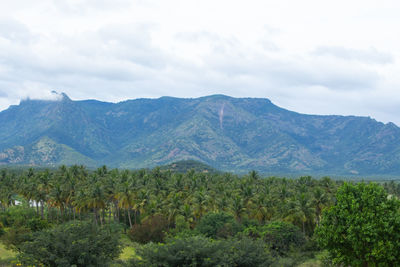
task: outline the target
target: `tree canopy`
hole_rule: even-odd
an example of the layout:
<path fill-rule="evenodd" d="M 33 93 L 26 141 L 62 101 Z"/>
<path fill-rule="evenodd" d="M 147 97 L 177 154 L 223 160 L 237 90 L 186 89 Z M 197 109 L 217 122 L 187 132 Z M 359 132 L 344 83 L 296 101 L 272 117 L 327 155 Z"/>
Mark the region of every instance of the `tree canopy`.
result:
<path fill-rule="evenodd" d="M 31 241 L 23 243 L 20 248 L 21 253 L 19 257 L 22 263 L 31 266 L 67 267 L 74 266 L 81 267 L 98 266 L 107 266 L 110 261 L 118 256 L 120 252 L 119 242 L 119 238 L 117 234 L 112 232 L 110 228 L 99 227 L 90 222 L 77 222 L 73 223 L 66 223 L 58 226 L 52 229 L 36 232 L 32 236 Z"/>
<path fill-rule="evenodd" d="M 335 262 L 353 266 L 398 266 L 400 263 L 400 201 L 396 198 L 386 193 L 384 188 L 374 183 L 365 184 L 361 183 L 354 185 L 350 183 L 345 183 L 338 191 L 336 197 L 336 204 L 327 209 L 323 212 L 322 219 L 319 226 L 316 231 L 319 243 L 324 247 L 328 249 Z"/>

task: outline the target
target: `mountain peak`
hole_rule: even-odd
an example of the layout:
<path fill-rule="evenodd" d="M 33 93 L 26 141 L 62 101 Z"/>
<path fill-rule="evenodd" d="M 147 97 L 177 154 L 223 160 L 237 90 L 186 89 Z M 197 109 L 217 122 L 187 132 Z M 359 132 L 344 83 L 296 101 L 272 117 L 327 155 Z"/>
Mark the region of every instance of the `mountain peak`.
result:
<path fill-rule="evenodd" d="M 202 97 L 200 98 L 207 99 L 233 99 L 233 97 L 222 94 L 213 94 L 215 95 L 210 95 Z"/>
<path fill-rule="evenodd" d="M 71 100 L 66 93 L 63 92 L 59 93 L 57 91 L 53 90 L 52 92 L 51 90 L 51 94 L 55 99 L 56 100 L 71 101 Z"/>
<path fill-rule="evenodd" d="M 28 96 L 20 101 L 21 103 L 22 104 L 34 102 L 38 102 L 59 101 L 73 101 L 64 93 L 58 93 L 58 92 L 53 90 L 53 91 L 47 93 L 39 96 Z"/>

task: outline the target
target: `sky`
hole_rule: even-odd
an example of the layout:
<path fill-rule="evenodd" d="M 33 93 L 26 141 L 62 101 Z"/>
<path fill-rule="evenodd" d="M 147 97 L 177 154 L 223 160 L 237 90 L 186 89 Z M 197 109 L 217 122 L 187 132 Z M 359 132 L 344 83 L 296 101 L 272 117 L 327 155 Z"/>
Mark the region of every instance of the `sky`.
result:
<path fill-rule="evenodd" d="M 400 123 L 400 1 L 340 0 L 305 0 L 301 1 L 285 0 L 200 0 L 40 0 L 0 1 L 0 111 L 19 103 L 21 99 L 52 99 L 51 91 L 65 92 L 72 100 L 95 99 L 114 102 L 138 98 L 155 98 L 163 96 L 196 97 L 214 94 L 223 94 L 235 97 L 256 97 L 267 98 L 277 105 L 290 110 L 310 114 L 331 114 L 369 116 L 379 121 Z"/>

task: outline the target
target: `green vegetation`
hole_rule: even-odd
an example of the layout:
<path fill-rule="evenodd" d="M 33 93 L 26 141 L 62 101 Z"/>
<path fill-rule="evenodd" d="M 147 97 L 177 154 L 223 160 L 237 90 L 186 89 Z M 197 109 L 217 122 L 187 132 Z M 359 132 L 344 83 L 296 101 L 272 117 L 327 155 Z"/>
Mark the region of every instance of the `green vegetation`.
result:
<path fill-rule="evenodd" d="M 119 255 L 120 249 L 118 239 L 118 233 L 113 232 L 110 227 L 97 228 L 92 222 L 73 222 L 63 224 L 55 227 L 49 230 L 35 232 L 31 237 L 29 241 L 22 243 L 19 247 L 20 254 L 19 258 L 22 264 L 33 266 L 66 267 L 73 266 L 87 267 L 106 266 Z"/>
<path fill-rule="evenodd" d="M 151 243 L 143 246 L 138 252 L 142 259 L 134 259 L 130 262 L 131 266 L 210 266 L 241 266 L 245 267 L 260 266 L 269 266 L 274 261 L 267 251 L 263 242 L 246 237 L 238 239 L 214 240 L 201 236 L 192 236 L 194 237 L 177 238 L 170 240 L 164 245 Z"/>
<path fill-rule="evenodd" d="M 214 173 L 218 173 L 219 171 L 212 167 L 208 165 L 198 161 L 192 160 L 183 160 L 181 161 L 173 162 L 173 163 L 166 165 L 160 167 L 161 170 L 169 170 L 173 172 L 186 173 L 187 171 L 194 170 L 195 172 Z"/>
<path fill-rule="evenodd" d="M 334 262 L 355 266 L 386 266 L 398 264 L 399 239 L 399 184 L 393 182 L 381 184 L 345 183 L 328 178 L 314 179 L 308 176 L 292 179 L 272 177 L 264 178 L 254 171 L 242 176 L 225 173 L 198 172 L 191 170 L 183 173 L 159 169 L 130 171 L 114 169 L 110 170 L 105 166 L 91 171 L 82 166 L 61 167 L 53 170 L 0 170 L 0 238 L 3 245 L 0 249 L 9 255 L 1 255 L 1 261 L 13 264 L 55 266 L 286 266 L 328 266 Z"/>
<path fill-rule="evenodd" d="M 12 251 L 5 248 L 3 244 L 0 243 L 0 266 L 8 266 L 12 260 L 14 260 L 16 257 L 16 253 Z"/>
<path fill-rule="evenodd" d="M 320 225 L 317 231 L 319 242 L 329 250 L 335 262 L 346 265 L 357 266 L 398 266 L 400 263 L 400 201 L 396 198 L 387 194 L 384 189 L 376 184 L 367 184 L 361 183 L 354 185 L 346 183 L 338 191 L 336 204 L 325 211 Z"/>

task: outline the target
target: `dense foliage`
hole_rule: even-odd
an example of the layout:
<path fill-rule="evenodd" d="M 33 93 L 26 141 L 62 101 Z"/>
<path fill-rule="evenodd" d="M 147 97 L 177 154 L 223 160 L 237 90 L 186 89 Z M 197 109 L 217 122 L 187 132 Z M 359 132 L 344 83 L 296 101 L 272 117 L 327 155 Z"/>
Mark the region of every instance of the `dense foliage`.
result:
<path fill-rule="evenodd" d="M 240 226 L 233 217 L 233 216 L 226 213 L 221 212 L 219 213 L 209 213 L 202 217 L 199 222 L 196 226 L 196 230 L 197 230 L 202 234 L 208 237 L 214 238 L 218 238 L 232 236 L 241 230 Z"/>
<path fill-rule="evenodd" d="M 337 189 L 344 183 L 327 178 L 313 179 L 308 176 L 292 179 L 272 177 L 264 178 L 254 171 L 242 177 L 227 173 L 212 173 L 189 171 L 185 173 L 175 173 L 168 170 L 155 169 L 134 171 L 103 168 L 89 170 L 82 166 L 61 167 L 53 170 L 32 170 L 13 171 L 1 170 L 0 175 L 0 225 L 2 243 L 18 252 L 20 262 L 33 265 L 59 266 L 66 265 L 88 266 L 97 264 L 87 253 L 95 255 L 105 267 L 119 252 L 118 239 L 125 236 L 136 242 L 135 255 L 130 264 L 134 266 L 174 266 L 181 264 L 189 266 L 208 266 L 216 262 L 223 266 L 264 266 L 292 266 L 313 257 L 315 252 L 320 250 L 314 240 L 314 231 L 318 225 L 319 239 L 327 238 L 321 245 L 330 249 L 334 246 L 339 248 L 345 243 L 330 240 L 334 235 L 332 224 L 339 230 L 349 223 L 348 218 L 354 215 L 354 220 L 367 221 L 361 216 L 356 216 L 360 206 L 349 209 L 344 204 L 355 202 L 360 194 L 355 193 L 346 201 L 348 192 L 358 192 L 349 184 L 345 184 L 336 196 Z M 378 185 L 357 185 L 358 190 L 372 188 L 362 199 L 368 199 L 368 205 L 363 205 L 366 214 L 373 219 L 373 207 L 379 207 L 380 220 L 377 225 L 372 221 L 361 228 L 347 229 L 354 238 L 347 240 L 345 245 L 357 249 L 356 244 L 349 241 L 364 237 L 357 235 L 357 229 L 362 229 L 370 239 L 377 242 L 376 246 L 366 246 L 367 253 L 377 253 L 384 250 L 388 259 L 393 259 L 389 251 L 399 248 L 395 232 L 398 208 L 395 200 L 399 194 L 400 188 L 396 182 L 384 183 L 385 190 Z M 337 214 L 342 214 L 343 220 L 339 222 Z M 381 242 L 377 235 L 389 242 Z M 389 199 L 385 192 L 392 194 Z M 63 249 L 56 244 L 64 244 Z"/>
<path fill-rule="evenodd" d="M 99 228 L 92 223 L 84 222 L 77 222 L 73 223 L 66 223 L 49 230 L 39 231 L 33 234 L 28 242 L 24 242 L 20 248 L 21 253 L 19 257 L 22 263 L 31 266 L 65 267 L 76 266 L 86 267 L 107 266 L 110 261 L 118 256 L 120 251 L 118 239 L 118 234 L 112 232 L 110 228 Z"/>
<path fill-rule="evenodd" d="M 272 259 L 265 247 L 265 244 L 260 240 L 254 240 L 250 238 L 220 240 L 216 241 L 202 236 L 192 236 L 194 237 L 180 238 L 169 240 L 165 245 L 155 244 L 151 243 L 141 248 L 138 252 L 141 259 L 132 261 L 130 266 L 197 266 L 201 267 L 224 266 L 238 266 L 247 267 L 268 266 L 272 263 Z"/>
<path fill-rule="evenodd" d="M 286 222 L 277 221 L 273 221 L 267 224 L 259 226 L 251 227 L 246 228 L 245 233 L 250 236 L 259 238 L 266 242 L 266 243 L 272 251 L 277 253 L 281 255 L 284 255 L 290 251 L 294 247 L 299 247 L 303 246 L 306 242 L 306 238 L 299 228 L 291 224 Z"/>
<path fill-rule="evenodd" d="M 173 226 L 179 216 L 193 229 L 202 217 L 209 213 L 222 212 L 234 218 L 236 222 L 246 223 L 246 221 L 253 220 L 260 224 L 273 220 L 285 221 L 299 227 L 306 235 L 311 236 L 316 225 L 320 219 L 322 209 L 332 204 L 338 183 L 326 177 L 319 180 L 306 176 L 295 179 L 290 179 L 271 177 L 261 179 L 257 173 L 253 172 L 241 177 L 228 173 L 220 174 L 198 173 L 189 170 L 186 174 L 163 171 L 159 169 L 131 171 L 114 169 L 109 171 L 105 166 L 92 172 L 82 166 L 62 167 L 56 170 L 35 171 L 31 169 L 18 175 L 4 170 L 0 173 L 0 203 L 3 208 L 14 207 L 18 196 L 35 209 L 38 216 L 51 222 L 60 222 L 91 217 L 98 225 L 110 220 L 125 223 L 129 228 L 146 220 L 148 216 L 160 215 L 167 219 L 168 223 Z"/>
<path fill-rule="evenodd" d="M 150 242 L 163 242 L 165 237 L 165 233 L 169 230 L 170 225 L 167 219 L 161 215 L 153 215 L 149 216 L 139 224 L 134 224 L 129 231 L 128 235 L 133 241 L 144 244 Z"/>
<path fill-rule="evenodd" d="M 354 266 L 398 266 L 400 263 L 400 201 L 396 198 L 387 194 L 382 187 L 372 183 L 368 184 L 360 183 L 356 185 L 346 183 L 338 190 L 336 204 L 325 211 L 321 223 L 318 228 L 317 233 L 321 244 L 328 249 L 336 262 Z"/>

